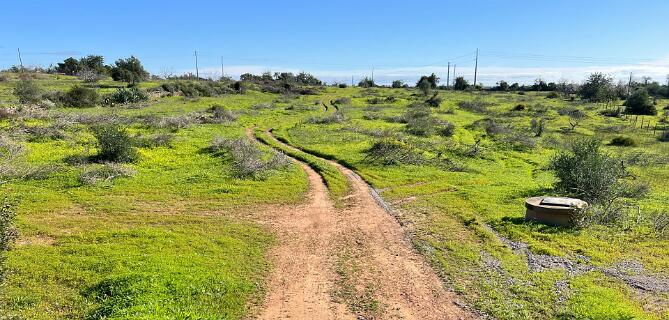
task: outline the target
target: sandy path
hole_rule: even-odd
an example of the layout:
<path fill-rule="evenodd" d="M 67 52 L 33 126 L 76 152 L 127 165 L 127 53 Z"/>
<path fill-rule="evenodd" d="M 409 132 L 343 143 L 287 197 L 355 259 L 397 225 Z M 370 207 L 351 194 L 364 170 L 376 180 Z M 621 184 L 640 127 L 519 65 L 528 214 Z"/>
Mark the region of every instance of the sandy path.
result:
<path fill-rule="evenodd" d="M 401 225 L 373 198 L 371 188 L 355 173 L 335 162 L 331 162 L 351 180 L 353 189 L 348 198 L 346 208 L 334 208 L 328 196 L 327 189 L 319 175 L 306 165 L 301 164 L 309 177 L 310 189 L 307 203 L 291 208 L 277 209 L 265 216 L 268 223 L 274 227 L 279 236 L 279 244 L 273 251 L 276 265 L 271 278 L 264 308 L 257 319 L 352 319 L 358 318 L 401 319 L 472 319 L 477 317 L 455 304 L 455 294 L 444 289 L 442 282 L 431 268 L 406 240 Z M 334 270 L 342 251 L 352 252 L 356 260 L 355 288 L 368 288 L 369 295 L 379 303 L 379 308 L 372 312 L 356 310 L 355 316 L 344 304 L 333 301 L 332 297 L 337 285 L 337 275 Z M 345 301 L 351 304 L 357 301 Z"/>

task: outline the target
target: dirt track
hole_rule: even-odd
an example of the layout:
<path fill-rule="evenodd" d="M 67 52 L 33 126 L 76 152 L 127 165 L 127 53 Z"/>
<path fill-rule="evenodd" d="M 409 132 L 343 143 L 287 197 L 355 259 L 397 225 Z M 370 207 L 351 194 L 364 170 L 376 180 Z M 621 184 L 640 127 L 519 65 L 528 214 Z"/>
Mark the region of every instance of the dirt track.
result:
<path fill-rule="evenodd" d="M 454 294 L 444 289 L 442 282 L 430 267 L 405 239 L 403 230 L 396 220 L 379 205 L 372 195 L 370 187 L 354 172 L 338 164 L 331 162 L 352 181 L 352 192 L 347 198 L 345 208 L 335 208 L 329 198 L 327 189 L 319 175 L 306 165 L 301 163 L 309 178 L 310 188 L 307 200 L 304 204 L 287 208 L 277 208 L 261 214 L 262 219 L 277 231 L 279 243 L 272 253 L 275 265 L 269 284 L 266 300 L 258 319 L 448 319 L 472 319 L 477 317 L 455 304 L 456 298 Z M 347 268 L 353 262 L 353 267 Z"/>

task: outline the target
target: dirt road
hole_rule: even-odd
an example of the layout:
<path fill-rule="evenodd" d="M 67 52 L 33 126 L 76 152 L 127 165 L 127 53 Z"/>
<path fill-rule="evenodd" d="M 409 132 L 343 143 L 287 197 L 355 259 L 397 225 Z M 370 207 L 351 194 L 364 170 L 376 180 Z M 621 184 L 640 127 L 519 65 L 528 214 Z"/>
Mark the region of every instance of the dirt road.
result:
<path fill-rule="evenodd" d="M 336 163 L 331 162 L 352 181 L 352 192 L 347 198 L 345 208 L 335 208 L 320 176 L 306 165 L 301 163 L 309 178 L 310 188 L 307 201 L 303 204 L 289 208 L 278 208 L 262 214 L 264 220 L 277 231 L 279 243 L 272 253 L 275 260 L 275 267 L 269 283 L 266 301 L 257 319 L 476 319 L 474 314 L 455 304 L 456 296 L 444 288 L 442 282 L 430 267 L 405 239 L 404 231 L 397 222 L 373 197 L 371 188 L 354 172 Z"/>

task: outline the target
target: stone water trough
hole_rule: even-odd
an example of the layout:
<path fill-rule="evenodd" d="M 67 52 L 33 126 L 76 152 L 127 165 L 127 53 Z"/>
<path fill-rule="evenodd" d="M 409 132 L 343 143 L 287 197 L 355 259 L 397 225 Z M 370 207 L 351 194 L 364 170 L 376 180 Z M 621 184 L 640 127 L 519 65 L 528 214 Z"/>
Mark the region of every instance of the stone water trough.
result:
<path fill-rule="evenodd" d="M 534 221 L 548 225 L 555 226 L 573 226 L 575 214 L 579 211 L 587 207 L 588 203 L 579 199 L 560 197 L 532 197 L 525 200 L 526 213 L 525 220 L 528 221 Z"/>

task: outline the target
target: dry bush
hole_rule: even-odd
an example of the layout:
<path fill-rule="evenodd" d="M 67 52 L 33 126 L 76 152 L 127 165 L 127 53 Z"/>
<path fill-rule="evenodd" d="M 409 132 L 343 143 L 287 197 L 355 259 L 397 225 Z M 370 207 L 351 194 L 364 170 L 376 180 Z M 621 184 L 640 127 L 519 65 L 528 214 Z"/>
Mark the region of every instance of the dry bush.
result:
<path fill-rule="evenodd" d="M 133 169 L 116 163 L 104 163 L 100 164 L 96 164 L 86 167 L 79 176 L 78 181 L 83 185 L 94 185 L 102 183 L 106 183 L 118 178 L 134 176 L 136 173 Z"/>
<path fill-rule="evenodd" d="M 340 123 L 346 121 L 347 119 L 344 114 L 340 111 L 336 111 L 331 114 L 325 116 L 319 117 L 311 117 L 306 120 L 307 123 L 314 124 L 325 124 Z"/>
<path fill-rule="evenodd" d="M 226 109 L 222 106 L 218 105 L 213 105 L 207 110 L 211 115 L 210 117 L 203 119 L 203 123 L 219 124 L 232 122 L 236 121 L 238 117 L 237 114 L 232 111 Z"/>
<path fill-rule="evenodd" d="M 484 113 L 488 111 L 488 108 L 492 106 L 494 104 L 480 100 L 476 99 L 478 100 L 470 101 L 462 101 L 458 103 L 458 105 L 461 109 L 466 110 L 472 112 Z"/>
<path fill-rule="evenodd" d="M 209 148 L 211 152 L 229 157 L 231 159 L 232 171 L 232 175 L 237 178 L 246 179 L 263 179 L 267 177 L 271 171 L 282 170 L 290 165 L 290 159 L 281 152 L 272 151 L 268 159 L 262 151 L 258 148 L 256 144 L 247 138 L 231 139 L 223 138 L 219 137 L 214 140 Z"/>
<path fill-rule="evenodd" d="M 397 139 L 388 137 L 389 138 L 383 138 L 377 141 L 365 152 L 366 154 L 364 160 L 371 163 L 378 163 L 384 165 L 413 164 L 419 164 L 424 162 L 423 158 L 412 146 L 405 142 Z"/>

